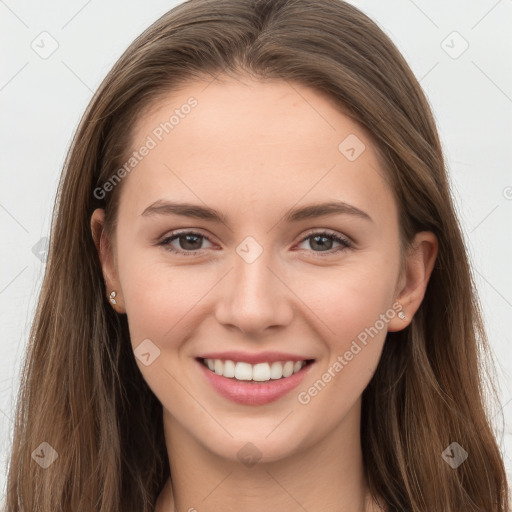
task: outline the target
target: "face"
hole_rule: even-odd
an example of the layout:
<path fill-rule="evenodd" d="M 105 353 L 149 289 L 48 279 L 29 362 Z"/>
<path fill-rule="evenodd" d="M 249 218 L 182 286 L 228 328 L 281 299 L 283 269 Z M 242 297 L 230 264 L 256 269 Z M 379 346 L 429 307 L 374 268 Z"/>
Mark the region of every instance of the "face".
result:
<path fill-rule="evenodd" d="M 211 84 L 196 82 L 170 95 L 135 125 L 132 150 L 140 153 L 136 164 L 123 180 L 108 280 L 118 294 L 117 311 L 127 314 L 132 344 L 141 373 L 163 406 L 166 422 L 212 453 L 228 459 L 240 458 L 239 449 L 250 441 L 265 461 L 281 459 L 313 445 L 358 416 L 361 397 L 377 366 L 387 331 L 397 329 L 396 300 L 401 281 L 397 207 L 368 133 L 319 93 L 298 84 L 228 80 Z M 296 373 L 278 380 L 281 371 L 290 372 L 289 360 L 310 361 Z M 211 355 L 220 359 L 210 371 L 199 359 Z M 311 207 L 328 203 L 332 206 L 319 212 Z"/>

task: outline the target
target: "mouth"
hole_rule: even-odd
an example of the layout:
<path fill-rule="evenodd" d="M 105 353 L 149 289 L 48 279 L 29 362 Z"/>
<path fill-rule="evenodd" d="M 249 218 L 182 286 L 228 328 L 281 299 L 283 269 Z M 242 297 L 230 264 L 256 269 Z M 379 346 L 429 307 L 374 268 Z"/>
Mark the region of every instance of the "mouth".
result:
<path fill-rule="evenodd" d="M 239 361 L 203 358 L 197 356 L 196 360 L 200 370 L 214 390 L 218 392 L 223 397 L 240 404 L 249 405 L 263 405 L 277 400 L 296 388 L 309 372 L 314 363 L 315 359 L 307 359 L 299 361 L 283 361 L 263 362 L 255 364 Z"/>

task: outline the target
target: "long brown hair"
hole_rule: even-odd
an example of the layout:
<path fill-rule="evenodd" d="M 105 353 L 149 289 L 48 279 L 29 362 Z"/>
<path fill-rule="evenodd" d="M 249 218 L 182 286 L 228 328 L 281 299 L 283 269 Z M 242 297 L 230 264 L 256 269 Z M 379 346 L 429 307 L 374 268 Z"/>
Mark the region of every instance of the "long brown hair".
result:
<path fill-rule="evenodd" d="M 488 397 L 498 397 L 489 370 L 490 355 L 461 231 L 453 206 L 440 143 L 430 107 L 414 75 L 393 43 L 374 22 L 350 4 L 335 0 L 189 0 L 166 13 L 133 42 L 105 78 L 85 112 L 67 155 L 54 213 L 46 271 L 22 375 L 7 485 L 7 511 L 150 512 L 170 472 L 163 433 L 162 407 L 142 377 L 134 359 L 125 315 L 117 315 L 107 303 L 104 281 L 90 228 L 90 216 L 96 207 L 106 208 L 107 228 L 114 229 L 121 183 L 103 197 L 93 191 L 107 182 L 124 162 L 129 149 L 134 122 L 164 95 L 191 80 L 228 74 L 301 83 L 325 94 L 372 134 L 398 204 L 403 243 L 407 244 L 417 231 L 430 230 L 438 237 L 439 253 L 422 305 L 406 330 L 388 333 L 379 366 L 363 395 L 361 426 L 362 449 L 369 485 L 390 511 L 503 512 L 509 509 L 505 468 L 493 430 Z M 455 441 L 468 453 L 467 459 L 454 470 L 441 455 Z M 33 453 L 55 454 L 59 457 L 46 469 L 37 464 Z"/>

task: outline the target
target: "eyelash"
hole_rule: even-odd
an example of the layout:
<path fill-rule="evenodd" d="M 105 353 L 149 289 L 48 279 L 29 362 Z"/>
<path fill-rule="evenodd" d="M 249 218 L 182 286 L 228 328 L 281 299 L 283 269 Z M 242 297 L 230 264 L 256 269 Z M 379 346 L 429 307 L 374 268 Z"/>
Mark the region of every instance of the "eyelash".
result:
<path fill-rule="evenodd" d="M 346 238 L 340 236 L 335 233 L 323 230 L 325 231 L 312 232 L 303 238 L 299 243 L 300 244 L 311 238 L 319 236 L 331 239 L 336 242 L 340 243 L 342 247 L 340 247 L 326 251 L 309 251 L 314 253 L 319 257 L 325 257 L 334 254 L 352 247 L 351 242 Z M 200 233 L 192 231 L 184 231 L 182 232 L 174 233 L 167 237 L 157 244 L 164 247 L 165 250 L 175 254 L 181 254 L 185 256 L 197 256 L 200 250 L 190 251 L 184 251 L 173 248 L 170 244 L 174 240 L 186 235 L 192 235 L 203 238 L 212 243 L 213 243 L 208 237 Z"/>

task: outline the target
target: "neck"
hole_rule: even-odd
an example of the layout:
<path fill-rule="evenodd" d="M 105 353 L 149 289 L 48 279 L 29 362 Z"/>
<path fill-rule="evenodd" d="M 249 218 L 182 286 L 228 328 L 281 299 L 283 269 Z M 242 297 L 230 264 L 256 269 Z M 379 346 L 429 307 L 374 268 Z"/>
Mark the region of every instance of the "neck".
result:
<path fill-rule="evenodd" d="M 247 512 L 259 512 L 263 510 L 286 512 L 294 512 L 299 509 L 315 512 L 364 512 L 373 510 L 375 504 L 367 486 L 360 443 L 360 403 L 358 402 L 342 424 L 318 442 L 297 450 L 293 455 L 271 462 L 259 462 L 249 467 L 239 461 L 220 457 L 195 439 L 164 411 L 164 427 L 171 474 L 171 478 L 166 484 L 159 497 L 156 512 L 196 511 L 209 512 L 220 510 L 243 510 Z"/>

